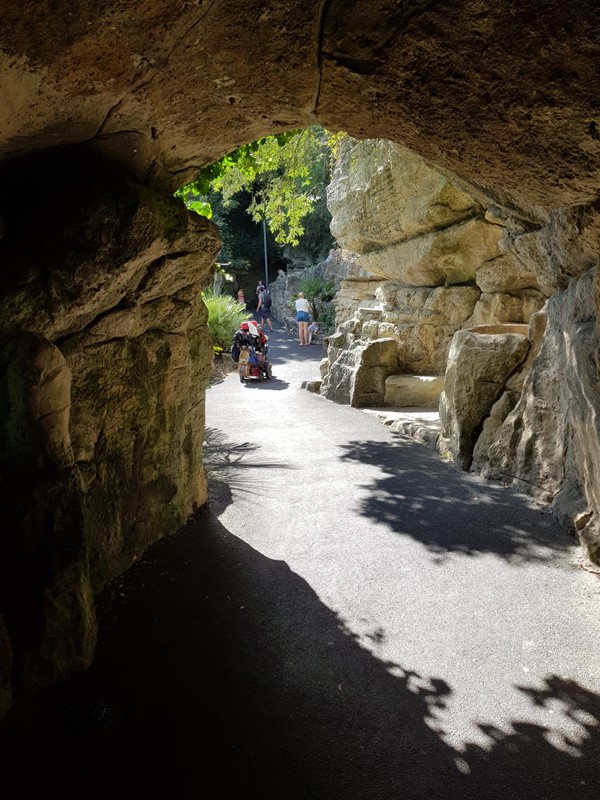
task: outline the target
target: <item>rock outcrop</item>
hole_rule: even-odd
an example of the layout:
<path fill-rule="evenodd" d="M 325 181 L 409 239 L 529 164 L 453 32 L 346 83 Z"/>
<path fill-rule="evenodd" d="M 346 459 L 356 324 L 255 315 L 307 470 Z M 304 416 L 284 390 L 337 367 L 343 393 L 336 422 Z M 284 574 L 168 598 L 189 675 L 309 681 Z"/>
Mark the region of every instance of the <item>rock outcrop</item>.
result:
<path fill-rule="evenodd" d="M 204 418 L 204 387 L 211 371 L 205 309 L 198 293 L 208 280 L 220 242 L 209 222 L 188 213 L 180 203 L 152 192 L 119 169 L 90 154 L 78 152 L 14 162 L 2 172 L 3 184 L 12 188 L 10 202 L 1 207 L 8 231 L 0 242 L 2 309 L 0 316 L 0 505 L 7 532 L 1 544 L 2 609 L 12 644 L 18 684 L 37 687 L 91 663 L 95 641 L 94 594 L 162 535 L 175 531 L 206 498 L 201 452 Z M 35 221 L 35 230 L 18 212 L 36 175 L 54 187 L 56 203 Z"/>
<path fill-rule="evenodd" d="M 378 376 L 371 392 L 362 387 L 359 400 L 339 388 L 356 386 L 349 379 L 341 380 L 337 372 L 347 373 L 360 368 L 359 352 L 361 343 L 388 337 L 397 342 L 397 373 L 407 376 L 444 376 L 452 337 L 460 328 L 492 323 L 525 323 L 546 301 L 534 274 L 501 248 L 507 224 L 490 215 L 475 199 L 425 163 L 421 158 L 390 142 L 349 140 L 342 146 L 327 197 L 333 218 L 332 229 L 345 253 L 354 251 L 345 261 L 349 266 L 336 299 L 338 332 L 328 354 L 332 376 L 325 375 L 321 393 L 330 399 L 357 405 L 378 397 L 377 406 L 385 402 Z M 388 398 L 404 405 L 397 394 L 388 393 Z"/>

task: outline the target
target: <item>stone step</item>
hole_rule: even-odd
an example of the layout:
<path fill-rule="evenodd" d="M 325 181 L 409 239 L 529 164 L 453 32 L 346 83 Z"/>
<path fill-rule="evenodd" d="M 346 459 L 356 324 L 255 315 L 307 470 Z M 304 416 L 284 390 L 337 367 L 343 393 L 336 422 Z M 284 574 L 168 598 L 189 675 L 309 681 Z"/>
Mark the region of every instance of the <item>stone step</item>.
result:
<path fill-rule="evenodd" d="M 414 407 L 437 409 L 439 402 L 439 398 L 444 387 L 444 376 L 425 376 L 400 374 L 387 377 L 385 381 L 384 406 L 397 408 Z"/>

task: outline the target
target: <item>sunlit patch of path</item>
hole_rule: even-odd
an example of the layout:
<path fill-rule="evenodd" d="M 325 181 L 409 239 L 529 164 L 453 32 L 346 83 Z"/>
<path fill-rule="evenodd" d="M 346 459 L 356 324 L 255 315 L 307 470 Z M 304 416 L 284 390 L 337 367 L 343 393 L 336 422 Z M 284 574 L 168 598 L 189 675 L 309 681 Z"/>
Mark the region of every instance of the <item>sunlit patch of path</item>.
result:
<path fill-rule="evenodd" d="M 220 511 L 219 520 L 229 531 L 263 555 L 286 563 L 340 619 L 346 633 L 390 670 L 413 675 L 407 682 L 408 691 L 423 692 L 438 686 L 426 723 L 456 755 L 457 770 L 469 775 L 505 747 L 521 753 L 524 733 L 543 742 L 549 756 L 578 758 L 598 752 L 598 713 L 600 622 L 600 581 L 579 568 L 579 552 L 573 539 L 531 501 L 506 488 L 493 486 L 442 461 L 436 454 L 392 432 L 359 411 L 330 403 L 299 388 L 302 380 L 317 376 L 321 350 L 298 347 L 281 331 L 272 337 L 271 352 L 275 375 L 287 384 L 283 392 L 241 385 L 235 375 L 208 392 L 208 427 L 221 436 L 221 459 L 226 451 L 249 454 L 219 476 L 232 487 L 232 502 Z M 571 787 L 575 796 L 587 796 L 585 781 Z"/>

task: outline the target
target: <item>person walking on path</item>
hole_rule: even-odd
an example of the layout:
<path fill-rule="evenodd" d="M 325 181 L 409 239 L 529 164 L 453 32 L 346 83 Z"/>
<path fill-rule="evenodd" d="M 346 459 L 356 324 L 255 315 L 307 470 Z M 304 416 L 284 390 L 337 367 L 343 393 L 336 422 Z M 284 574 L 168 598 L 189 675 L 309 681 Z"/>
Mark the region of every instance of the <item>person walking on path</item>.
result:
<path fill-rule="evenodd" d="M 298 324 L 300 346 L 309 344 L 308 338 L 309 306 L 309 302 L 305 299 L 303 291 L 298 293 L 298 298 L 295 302 L 296 314 L 296 320 Z"/>
<path fill-rule="evenodd" d="M 256 292 L 257 300 L 261 299 L 260 298 L 260 293 L 265 290 L 265 287 L 262 280 L 259 280 L 256 288 Z"/>
<path fill-rule="evenodd" d="M 242 304 L 246 305 L 245 295 L 244 291 L 241 287 L 238 289 L 237 296 L 237 301 Z"/>
<path fill-rule="evenodd" d="M 269 292 L 265 289 L 259 292 L 259 299 L 257 308 L 257 312 L 260 316 L 262 320 L 262 328 L 264 331 L 265 324 L 268 324 L 269 330 L 273 331 L 271 319 L 270 317 L 272 301 Z"/>

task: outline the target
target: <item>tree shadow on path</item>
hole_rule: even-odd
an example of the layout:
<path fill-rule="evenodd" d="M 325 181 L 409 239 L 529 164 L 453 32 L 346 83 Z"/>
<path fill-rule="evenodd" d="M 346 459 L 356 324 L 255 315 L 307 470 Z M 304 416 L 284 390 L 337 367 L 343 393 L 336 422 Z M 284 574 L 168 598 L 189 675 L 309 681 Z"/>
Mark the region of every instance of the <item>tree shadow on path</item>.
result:
<path fill-rule="evenodd" d="M 574 547 L 576 543 L 551 517 L 522 495 L 505 486 L 489 484 L 479 477 L 462 472 L 456 466 L 434 458 L 420 445 L 398 435 L 393 442 L 351 441 L 342 446 L 340 458 L 344 461 L 361 463 L 380 468 L 384 476 L 362 486 L 364 499 L 359 501 L 358 513 L 375 523 L 385 525 L 397 534 L 411 537 L 426 546 L 440 563 L 456 553 L 471 556 L 494 554 L 509 562 L 518 564 L 530 561 L 548 561 Z"/>
<path fill-rule="evenodd" d="M 17 777 L 21 797 L 160 798 L 227 800 L 476 800 L 590 800 L 597 797 L 600 708 L 598 696 L 577 685 L 549 675 L 542 689 L 525 688 L 534 703 L 555 703 L 557 723 L 561 714 L 577 722 L 580 735 L 569 742 L 555 742 L 544 728 L 515 721 L 509 733 L 486 729 L 489 747 L 469 746 L 461 754 L 449 747 L 431 726 L 453 691 L 441 675 L 418 675 L 407 666 L 381 661 L 361 645 L 353 633 L 284 562 L 270 560 L 228 532 L 209 508 L 201 510 L 179 534 L 155 545 L 143 560 L 103 591 L 98 604 L 100 631 L 96 661 L 90 670 L 50 693 L 44 712 L 35 724 L 18 726 L 18 713 L 7 725 L 0 744 L 5 757 L 4 782 Z"/>

